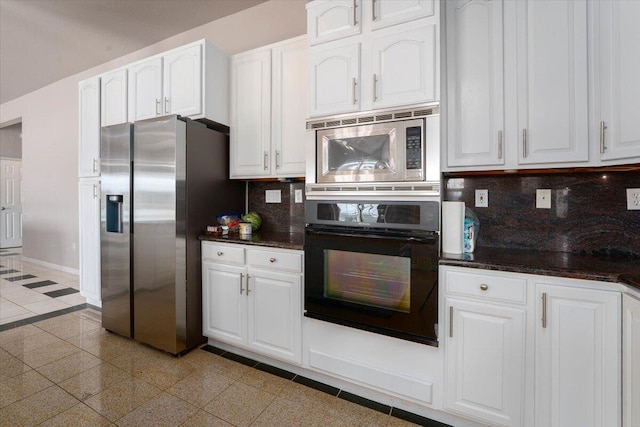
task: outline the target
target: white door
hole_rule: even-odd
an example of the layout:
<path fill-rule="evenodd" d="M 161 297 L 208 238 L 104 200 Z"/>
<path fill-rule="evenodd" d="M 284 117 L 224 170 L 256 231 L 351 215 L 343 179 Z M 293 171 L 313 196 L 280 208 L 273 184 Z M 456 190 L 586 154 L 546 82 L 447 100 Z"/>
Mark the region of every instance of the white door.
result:
<path fill-rule="evenodd" d="M 1 186 L 0 205 L 0 248 L 17 247 L 22 246 L 22 205 L 21 192 L 22 170 L 22 160 L 16 160 L 0 159 L 0 182 Z"/>
<path fill-rule="evenodd" d="M 309 59 L 310 74 L 309 89 L 309 116 L 314 117 L 342 113 L 355 112 L 360 110 L 361 95 L 360 66 L 360 44 L 348 40 L 346 44 L 342 42 L 336 42 L 311 48 Z"/>
<path fill-rule="evenodd" d="M 373 30 L 429 16 L 434 16 L 437 5 L 435 0 L 375 0 L 372 4 L 372 28 Z"/>
<path fill-rule="evenodd" d="M 505 165 L 504 146 L 504 112 L 503 1 L 458 0 L 446 2 L 447 84 L 448 137 L 447 146 L 447 166 L 473 166 L 490 165 L 501 166 Z"/>
<path fill-rule="evenodd" d="M 363 84 L 366 85 L 369 78 L 373 93 L 371 97 L 372 106 L 376 109 L 437 101 L 439 97 L 439 86 L 438 82 L 439 62 L 437 43 L 438 23 L 434 21 L 399 33 L 394 27 L 374 35 L 371 46 L 372 76 L 362 75 Z"/>
<path fill-rule="evenodd" d="M 100 120 L 100 77 L 95 77 L 86 80 L 79 83 L 79 177 L 96 177 L 100 175 L 100 135 L 101 131 Z"/>
<path fill-rule="evenodd" d="M 98 178 L 89 180 L 81 180 L 79 184 L 79 239 L 80 271 L 79 278 L 80 292 L 83 297 L 87 298 L 90 303 L 101 306 L 101 276 L 100 231 L 100 191 Z"/>
<path fill-rule="evenodd" d="M 361 6 L 361 0 L 333 0 L 329 2 L 311 4 L 307 11 L 307 32 L 310 45 L 313 45 L 358 34 L 361 32 L 361 19 L 362 15 Z"/>
<path fill-rule="evenodd" d="M 602 159 L 607 160 L 640 157 L 640 55 L 639 51 L 640 41 L 640 1 L 601 1 L 596 3 L 599 10 L 596 16 L 599 21 L 599 48 L 597 54 L 600 77 L 595 86 L 600 89 L 600 100 L 595 103 L 596 110 L 600 109 L 600 116 L 595 118 L 592 128 L 594 135 L 600 136 L 600 121 L 606 126 L 602 135 L 601 147 Z"/>
<path fill-rule="evenodd" d="M 302 350 L 301 341 L 302 308 L 301 297 L 301 277 L 297 275 L 275 273 L 253 270 L 249 270 L 249 285 L 247 289 L 249 293 L 248 325 L 248 344 L 263 353 L 268 354 L 277 358 L 300 363 Z"/>
<path fill-rule="evenodd" d="M 101 80 L 101 126 L 108 126 L 127 122 L 128 118 L 127 107 L 128 103 L 127 92 L 127 69 L 121 69 L 102 75 Z"/>
<path fill-rule="evenodd" d="M 164 95 L 163 104 L 164 114 L 177 114 L 188 117 L 197 118 L 201 118 L 203 113 L 202 90 L 202 81 L 203 57 L 201 45 L 195 45 L 176 51 L 171 52 L 163 57 L 164 63 L 164 80 L 163 91 Z"/>
<path fill-rule="evenodd" d="M 621 389 L 620 385 L 621 359 L 620 339 L 621 317 L 621 293 L 542 284 L 537 283 L 536 291 L 535 375 L 535 427 L 564 427 L 569 426 L 592 427 L 614 427 L 620 425 L 620 409 Z"/>
<path fill-rule="evenodd" d="M 285 177 L 305 177 L 305 159 L 306 123 L 308 104 L 308 52 L 306 39 L 303 38 L 282 46 L 274 47 L 272 53 L 272 141 L 274 148 L 271 165 L 275 175 Z"/>
<path fill-rule="evenodd" d="M 518 116 L 517 137 L 519 142 L 518 157 L 519 164 L 570 162 L 588 161 L 588 101 L 587 10 L 587 0 L 521 0 L 516 2 L 517 26 L 517 76 Z"/>
<path fill-rule="evenodd" d="M 492 304 L 485 304 L 448 298 L 446 304 L 448 319 L 446 326 L 446 359 L 445 406 L 449 410 L 481 419 L 494 425 L 507 426 L 522 426 L 524 377 L 525 310 Z"/>
<path fill-rule="evenodd" d="M 270 176 L 271 170 L 271 49 L 265 49 L 256 52 L 233 57 L 231 63 L 231 88 L 230 169 L 232 178 Z"/>
<path fill-rule="evenodd" d="M 627 427 L 640 426 L 640 362 L 640 320 L 640 300 L 624 294 L 623 299 L 623 323 L 622 327 L 623 335 L 623 367 L 622 371 L 623 375 L 623 426 Z"/>
<path fill-rule="evenodd" d="M 203 261 L 203 335 L 236 345 L 246 345 L 247 309 L 247 297 L 246 293 L 247 281 L 246 268 L 223 265 Z"/>
<path fill-rule="evenodd" d="M 133 122 L 163 115 L 162 80 L 162 58 L 156 58 L 137 64 L 129 68 L 129 121 Z"/>

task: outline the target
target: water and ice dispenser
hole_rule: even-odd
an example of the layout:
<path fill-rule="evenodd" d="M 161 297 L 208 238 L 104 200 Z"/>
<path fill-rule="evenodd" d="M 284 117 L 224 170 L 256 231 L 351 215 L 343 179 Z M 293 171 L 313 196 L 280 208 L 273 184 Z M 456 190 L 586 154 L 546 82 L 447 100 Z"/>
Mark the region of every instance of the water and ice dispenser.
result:
<path fill-rule="evenodd" d="M 106 231 L 114 233 L 123 233 L 123 202 L 124 198 L 123 195 L 106 195 Z"/>

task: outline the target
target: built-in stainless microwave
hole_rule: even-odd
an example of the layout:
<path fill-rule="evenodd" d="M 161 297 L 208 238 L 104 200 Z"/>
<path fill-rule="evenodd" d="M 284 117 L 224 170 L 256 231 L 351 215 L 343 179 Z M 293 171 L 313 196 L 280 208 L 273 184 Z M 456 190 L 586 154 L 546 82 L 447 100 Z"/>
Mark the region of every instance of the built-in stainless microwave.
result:
<path fill-rule="evenodd" d="M 433 182 L 437 183 L 439 176 L 439 116 L 435 108 L 417 112 L 392 113 L 312 122 L 308 128 L 313 135 L 313 159 L 307 158 L 308 164 L 313 161 L 314 170 L 307 173 L 307 187 L 326 186 L 327 190 L 334 186 L 380 184 L 395 183 L 400 184 Z"/>

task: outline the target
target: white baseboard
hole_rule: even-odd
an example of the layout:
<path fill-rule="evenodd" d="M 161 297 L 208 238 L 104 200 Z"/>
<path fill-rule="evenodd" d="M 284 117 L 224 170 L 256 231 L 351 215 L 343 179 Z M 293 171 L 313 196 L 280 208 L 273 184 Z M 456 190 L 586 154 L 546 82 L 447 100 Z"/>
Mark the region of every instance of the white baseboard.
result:
<path fill-rule="evenodd" d="M 68 267 L 55 264 L 23 256 L 20 258 L 24 261 L 34 264 L 61 271 L 72 274 L 79 275 L 79 269 L 75 269 Z"/>

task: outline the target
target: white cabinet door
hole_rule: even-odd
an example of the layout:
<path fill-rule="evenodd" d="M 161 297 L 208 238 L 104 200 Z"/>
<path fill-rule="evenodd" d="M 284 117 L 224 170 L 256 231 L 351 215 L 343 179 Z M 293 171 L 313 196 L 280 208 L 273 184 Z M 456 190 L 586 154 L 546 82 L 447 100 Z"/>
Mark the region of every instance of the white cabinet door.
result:
<path fill-rule="evenodd" d="M 620 383 L 621 359 L 620 342 L 621 293 L 574 288 L 536 283 L 536 316 L 537 326 L 535 336 L 535 425 L 541 427 L 561 427 L 572 426 L 611 427 L 620 425 L 620 402 L 621 390 Z"/>
<path fill-rule="evenodd" d="M 306 123 L 308 104 L 308 52 L 306 39 L 302 38 L 288 44 L 277 46 L 272 49 L 272 145 L 272 170 L 277 177 L 305 177 L 305 159 Z"/>
<path fill-rule="evenodd" d="M 546 1 L 532 0 L 516 1 L 517 27 L 517 109 L 518 113 L 517 137 L 519 141 L 518 164 L 573 162 L 588 161 L 588 123 L 587 0 Z"/>
<path fill-rule="evenodd" d="M 128 119 L 127 108 L 128 101 L 127 96 L 127 69 L 121 69 L 101 75 L 101 126 L 108 126 L 127 122 Z"/>
<path fill-rule="evenodd" d="M 270 175 L 271 135 L 271 54 L 270 49 L 244 55 L 239 55 L 232 58 L 231 118 L 230 138 L 231 142 L 230 162 L 231 177 L 258 177 Z"/>
<path fill-rule="evenodd" d="M 310 73 L 309 100 L 309 116 L 317 116 L 360 111 L 360 43 L 347 40 L 348 43 L 338 42 L 311 48 L 309 60 Z"/>
<path fill-rule="evenodd" d="M 135 64 L 129 68 L 129 121 L 132 122 L 152 118 L 163 114 L 163 108 L 162 85 L 163 78 L 162 58 L 158 57 L 144 62 Z"/>
<path fill-rule="evenodd" d="M 371 83 L 373 88 L 372 101 L 372 107 L 376 109 L 429 102 L 433 102 L 439 99 L 439 88 L 437 76 L 439 70 L 437 22 L 432 22 L 399 32 L 395 28 L 373 35 L 371 50 L 371 55 L 373 74 Z M 362 75 L 363 85 L 369 76 Z"/>
<path fill-rule="evenodd" d="M 95 77 L 83 81 L 79 83 L 79 177 L 96 177 L 100 175 L 100 135 L 101 131 L 100 118 L 100 77 Z"/>
<path fill-rule="evenodd" d="M 164 114 L 178 114 L 184 116 L 197 116 L 202 114 L 203 107 L 202 96 L 202 45 L 199 44 L 171 52 L 163 57 L 164 63 L 163 67 L 164 73 L 163 94 L 164 92 L 163 107 Z"/>
<path fill-rule="evenodd" d="M 449 410 L 501 426 L 515 426 L 522 425 L 524 389 L 525 331 L 526 317 L 524 309 L 446 298 L 446 312 L 448 316 L 445 329 L 447 333 L 445 346 L 446 354 L 445 407 Z"/>
<path fill-rule="evenodd" d="M 89 180 L 82 180 L 79 184 L 79 234 L 80 238 L 79 243 L 79 282 L 80 294 L 87 299 L 89 303 L 100 306 L 101 302 L 101 276 L 100 247 L 100 191 L 98 178 Z"/>
<path fill-rule="evenodd" d="M 627 427 L 640 426 L 640 313 L 640 300 L 639 300 L 624 294 L 623 299 L 623 323 L 622 327 L 623 337 L 623 341 L 622 345 L 623 349 L 623 400 L 622 404 L 623 414 L 623 426 Z"/>
<path fill-rule="evenodd" d="M 600 141 L 601 159 L 612 160 L 640 157 L 640 28 L 640 2 L 628 0 L 626 1 L 601 1 L 596 3 L 598 10 L 596 15 L 599 22 L 599 39 L 595 42 L 598 47 L 596 54 L 598 71 L 597 72 L 595 110 L 600 113 L 594 118 L 591 129 L 593 134 L 600 136 L 601 123 L 606 126 Z"/>
<path fill-rule="evenodd" d="M 235 345 L 246 345 L 247 339 L 247 313 L 246 288 L 247 282 L 246 269 L 242 267 L 237 267 L 209 262 L 203 262 L 203 277 L 202 281 L 203 291 L 203 335 Z"/>
<path fill-rule="evenodd" d="M 504 111 L 503 0 L 486 1 L 482 0 L 446 1 L 447 85 L 447 166 L 473 166 L 490 165 L 501 166 L 505 165 L 504 146 Z"/>
<path fill-rule="evenodd" d="M 307 32 L 310 45 L 313 45 L 341 38 L 355 35 L 361 33 L 361 0 L 333 0 L 329 1 L 312 3 L 308 6 L 307 13 Z"/>
<path fill-rule="evenodd" d="M 429 16 L 434 16 L 436 7 L 435 0 L 372 0 L 372 29 L 377 29 L 410 21 Z"/>
<path fill-rule="evenodd" d="M 248 345 L 260 352 L 281 359 L 301 363 L 302 341 L 301 328 L 302 320 L 301 275 L 284 274 L 250 269 L 248 290 L 249 294 L 248 325 Z"/>

